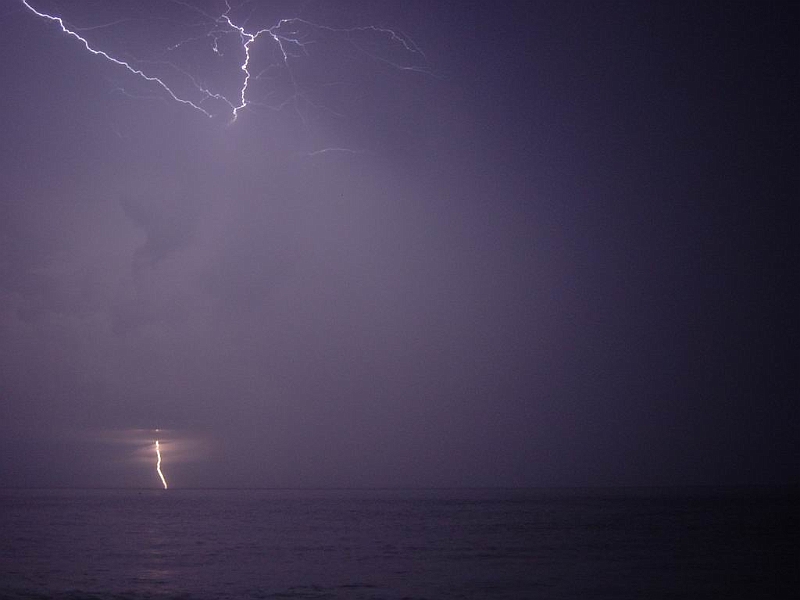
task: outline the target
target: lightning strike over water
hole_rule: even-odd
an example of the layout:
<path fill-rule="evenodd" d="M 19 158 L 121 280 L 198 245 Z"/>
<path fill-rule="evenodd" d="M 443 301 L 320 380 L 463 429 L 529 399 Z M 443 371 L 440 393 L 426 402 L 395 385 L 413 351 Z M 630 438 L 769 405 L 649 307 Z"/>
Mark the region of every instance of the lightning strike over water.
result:
<path fill-rule="evenodd" d="M 284 82 L 290 89 L 287 97 L 267 107 L 279 110 L 292 103 L 296 109 L 299 102 L 314 106 L 307 92 L 298 81 L 291 65 L 293 61 L 309 57 L 313 46 L 326 36 L 355 50 L 357 54 L 395 69 L 431 74 L 425 55 L 409 37 L 391 29 L 374 26 L 339 28 L 321 25 L 299 17 L 279 19 L 273 26 L 249 30 L 245 26 L 252 14 L 239 25 L 231 13 L 236 9 L 226 0 L 226 10 L 217 16 L 182 0 L 170 0 L 169 4 L 182 11 L 191 11 L 194 20 L 187 19 L 180 26 L 189 29 L 204 28 L 200 34 L 195 33 L 165 45 L 158 61 L 123 58 L 98 48 L 86 36 L 86 32 L 124 26 L 126 22 L 147 19 L 142 17 L 115 20 L 101 25 L 78 27 L 68 25 L 64 16 L 48 13 L 34 7 L 30 0 L 20 0 L 27 10 L 40 18 L 56 23 L 63 33 L 77 40 L 92 54 L 121 67 L 148 83 L 160 87 L 172 100 L 196 110 L 208 117 L 215 117 L 224 109 L 230 123 L 236 121 L 241 111 L 247 107 L 265 104 L 250 98 L 252 83 L 265 75 L 272 77 L 275 69 L 282 70 L 286 75 Z M 204 78 L 190 73 L 170 60 L 163 60 L 181 49 L 207 43 L 206 51 L 210 49 L 214 60 L 223 60 L 222 41 L 237 40 L 232 44 L 241 57 L 237 62 L 239 84 L 234 94 L 212 91 L 202 82 Z M 271 40 L 275 59 L 256 73 L 251 71 L 256 43 L 263 37 Z M 146 72 L 158 69 L 169 68 L 171 75 L 158 75 Z M 265 95 L 272 97 L 274 90 Z"/>
<path fill-rule="evenodd" d="M 157 456 L 156 470 L 160 478 L 163 485 L 164 489 L 168 489 L 168 486 L 162 471 L 161 468 L 161 464 L 162 460 L 159 443 L 159 440 L 155 440 L 155 448 Z"/>

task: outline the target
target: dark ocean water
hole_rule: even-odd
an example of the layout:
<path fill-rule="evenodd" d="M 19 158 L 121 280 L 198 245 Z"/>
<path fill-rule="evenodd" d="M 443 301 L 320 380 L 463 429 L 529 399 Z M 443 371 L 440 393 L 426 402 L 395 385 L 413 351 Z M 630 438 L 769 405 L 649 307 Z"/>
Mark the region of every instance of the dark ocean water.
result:
<path fill-rule="evenodd" d="M 379 490 L 146 490 L 0 490 L 0 598 L 120 599 L 169 598 L 192 599 L 235 598 L 381 599 L 662 598 L 760 598 L 793 597 L 798 584 L 798 494 L 787 489 L 677 489 Z"/>

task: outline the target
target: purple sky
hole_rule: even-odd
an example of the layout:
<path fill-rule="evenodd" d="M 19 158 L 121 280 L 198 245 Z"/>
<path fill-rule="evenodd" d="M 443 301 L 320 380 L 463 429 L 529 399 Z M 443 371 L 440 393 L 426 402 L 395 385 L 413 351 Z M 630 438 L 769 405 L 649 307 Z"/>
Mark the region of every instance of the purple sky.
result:
<path fill-rule="evenodd" d="M 204 102 L 210 118 L 88 50 L 15 0 L 4 0 L 0 16 L 2 145 L 0 164 L 0 486 L 158 486 L 153 439 L 160 437 L 170 487 L 279 486 L 476 486 L 797 482 L 796 296 L 789 292 L 798 261 L 789 206 L 798 197 L 797 19 L 777 3 L 743 9 L 721 3 L 337 1 L 235 3 L 230 18 L 254 31 L 297 16 L 326 28 L 292 21 L 279 31 L 303 40 L 283 65 L 277 43 L 265 35 L 252 44 L 252 102 L 230 123 L 230 105 Z M 226 9 L 216 0 L 159 1 L 31 2 L 34 8 L 59 14 L 99 49 L 151 73 L 198 101 L 196 83 L 234 100 L 243 80 L 241 39 L 213 20 Z M 389 28 L 406 37 L 394 38 L 366 26 Z"/>

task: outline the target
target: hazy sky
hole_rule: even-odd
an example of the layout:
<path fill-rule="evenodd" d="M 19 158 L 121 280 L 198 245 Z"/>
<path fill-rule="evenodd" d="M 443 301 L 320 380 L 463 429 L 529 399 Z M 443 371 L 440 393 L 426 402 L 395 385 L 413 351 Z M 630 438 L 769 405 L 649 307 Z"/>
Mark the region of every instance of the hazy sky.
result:
<path fill-rule="evenodd" d="M 274 486 L 478 486 L 797 482 L 797 297 L 789 291 L 797 273 L 796 219 L 789 207 L 798 198 L 798 19 L 780 4 L 603 2 L 285 1 L 232 2 L 231 22 L 253 32 L 285 22 L 252 42 L 247 104 L 231 122 L 243 82 L 244 40 L 221 17 L 226 3 L 213 0 L 30 1 L 31 7 L 59 15 L 94 47 L 166 82 L 177 95 L 197 103 L 209 116 L 87 49 L 16 0 L 3 0 L 0 15 L 2 147 L 0 151 L 0 486 L 158 486 L 153 441 L 159 437 L 171 487 Z M 203 97 L 200 88 L 226 96 L 231 103 Z"/>

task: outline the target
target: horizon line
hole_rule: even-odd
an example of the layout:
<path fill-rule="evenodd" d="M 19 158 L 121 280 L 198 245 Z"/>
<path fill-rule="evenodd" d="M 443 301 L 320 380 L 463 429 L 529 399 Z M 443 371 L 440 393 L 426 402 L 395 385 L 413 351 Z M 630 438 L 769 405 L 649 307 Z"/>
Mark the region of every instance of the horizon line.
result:
<path fill-rule="evenodd" d="M 784 482 L 780 483 L 698 483 L 664 484 L 598 484 L 588 485 L 566 484 L 556 485 L 490 486 L 486 485 L 460 486 L 235 486 L 171 487 L 167 491 L 163 487 L 103 486 L 0 486 L 0 490 L 60 490 L 83 491 L 158 491 L 163 492 L 188 491 L 404 491 L 469 490 L 546 490 L 617 489 L 700 488 L 796 488 L 800 489 L 800 482 Z"/>

